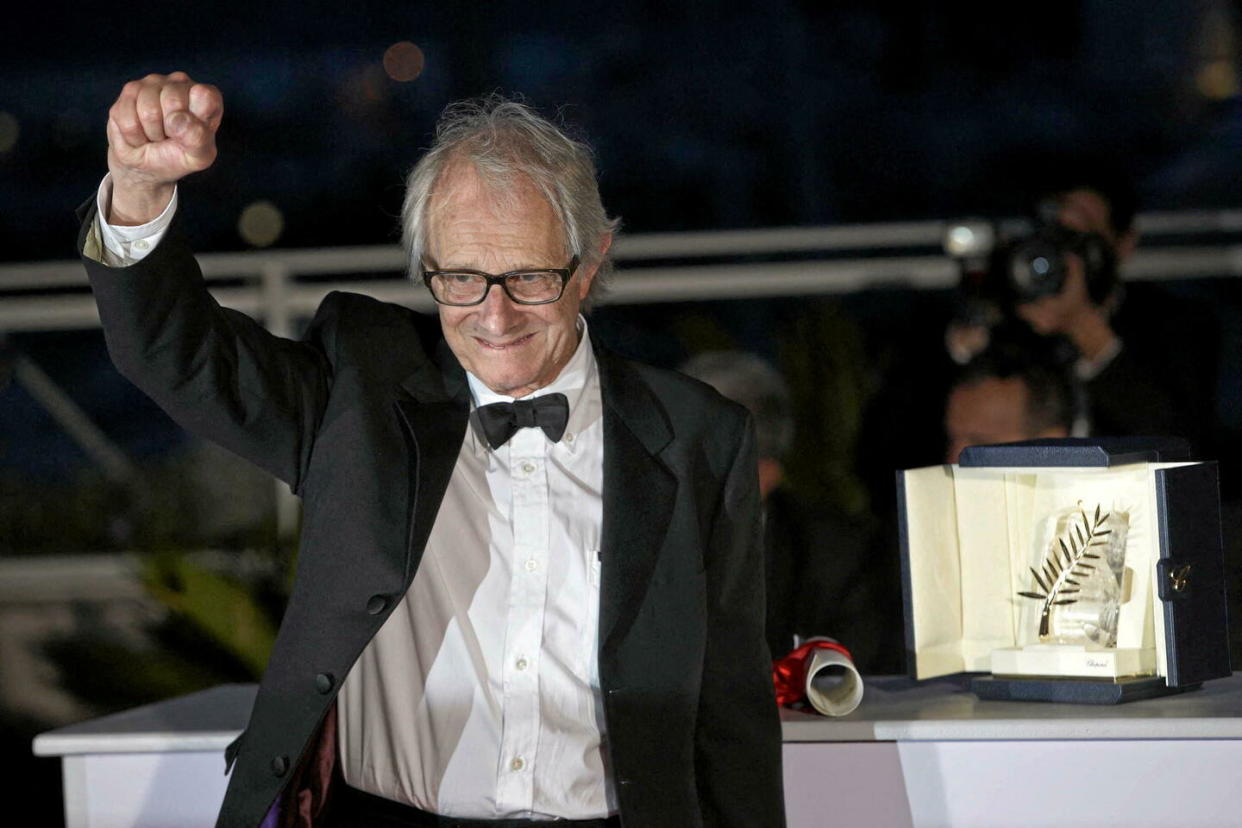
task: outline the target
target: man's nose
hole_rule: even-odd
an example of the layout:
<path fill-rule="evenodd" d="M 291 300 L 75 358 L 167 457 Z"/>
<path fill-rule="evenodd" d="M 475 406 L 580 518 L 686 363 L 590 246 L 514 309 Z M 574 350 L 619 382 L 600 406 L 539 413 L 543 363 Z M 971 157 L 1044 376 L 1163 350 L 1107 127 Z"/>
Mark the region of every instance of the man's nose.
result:
<path fill-rule="evenodd" d="M 484 327 L 490 331 L 499 333 L 509 329 L 517 322 L 520 314 L 519 308 L 508 296 L 500 284 L 490 285 L 484 300 L 479 307 L 479 317 Z"/>

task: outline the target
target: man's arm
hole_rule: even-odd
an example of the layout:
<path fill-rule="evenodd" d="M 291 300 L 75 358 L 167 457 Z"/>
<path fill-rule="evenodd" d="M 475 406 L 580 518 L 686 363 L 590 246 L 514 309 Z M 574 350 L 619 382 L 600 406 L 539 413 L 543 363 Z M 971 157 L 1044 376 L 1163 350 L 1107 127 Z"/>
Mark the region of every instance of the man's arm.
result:
<path fill-rule="evenodd" d="M 210 295 L 174 217 L 167 235 L 143 260 L 124 268 L 107 267 L 98 257 L 84 256 L 111 356 L 118 369 L 182 425 L 265 468 L 299 489 L 315 429 L 327 397 L 329 365 L 321 348 L 274 337 L 246 315 L 220 307 Z M 100 220 L 122 225 L 137 225 L 158 217 L 168 206 L 179 178 L 209 166 L 216 156 L 214 136 L 223 109 L 218 90 L 190 80 L 183 72 L 165 76 L 153 75 L 127 84 L 108 115 L 109 160 L 112 188 L 109 216 L 97 216 L 93 207 L 84 216 L 83 248 Z M 333 314 L 328 303 L 311 327 L 323 327 Z"/>
<path fill-rule="evenodd" d="M 725 483 L 708 554 L 706 573 L 708 585 L 708 636 L 696 729 L 696 777 L 705 825 L 762 828 L 785 825 L 781 757 L 781 733 L 771 674 L 771 662 L 764 635 L 764 594 L 762 538 L 757 475 L 757 457 L 753 430 L 748 418 L 733 443 L 736 449 Z"/>

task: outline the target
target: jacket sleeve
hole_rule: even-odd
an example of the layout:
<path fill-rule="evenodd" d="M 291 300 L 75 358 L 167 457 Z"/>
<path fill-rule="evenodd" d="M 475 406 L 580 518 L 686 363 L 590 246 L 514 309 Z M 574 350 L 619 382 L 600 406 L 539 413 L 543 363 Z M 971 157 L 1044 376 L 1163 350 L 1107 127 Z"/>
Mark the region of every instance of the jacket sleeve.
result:
<path fill-rule="evenodd" d="M 110 355 L 118 370 L 187 430 L 215 442 L 267 470 L 299 492 L 316 428 L 326 403 L 331 371 L 325 349 L 335 322 L 334 302 L 324 302 L 304 343 L 275 337 L 247 315 L 221 307 L 207 291 L 199 268 L 181 232 L 179 215 L 158 247 L 143 260 L 129 267 L 111 268 L 85 254 L 82 258 L 92 285 Z M 96 213 L 92 203 L 79 212 L 84 221 L 78 249 L 82 250 L 90 243 Z"/>
<path fill-rule="evenodd" d="M 781 761 L 782 739 L 771 674 L 771 662 L 764 634 L 763 550 L 757 475 L 757 456 L 753 429 L 748 418 L 733 443 L 735 450 L 724 484 L 706 563 L 708 614 L 708 635 L 696 728 L 696 776 L 704 825 L 767 828 L 785 825 Z"/>

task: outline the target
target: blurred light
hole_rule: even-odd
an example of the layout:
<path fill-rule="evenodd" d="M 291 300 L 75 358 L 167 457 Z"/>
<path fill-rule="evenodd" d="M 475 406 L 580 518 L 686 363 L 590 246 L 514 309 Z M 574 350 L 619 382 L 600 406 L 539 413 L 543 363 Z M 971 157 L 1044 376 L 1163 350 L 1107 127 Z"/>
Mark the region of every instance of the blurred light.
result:
<path fill-rule="evenodd" d="M 1200 69 L 1196 78 L 1196 85 L 1201 94 L 1212 100 L 1223 100 L 1233 97 L 1238 93 L 1239 85 L 1237 74 L 1232 61 L 1225 59 L 1219 59 L 1204 64 Z"/>
<path fill-rule="evenodd" d="M 284 220 L 282 212 L 270 201 L 262 200 L 250 204 L 243 210 L 238 223 L 238 230 L 243 240 L 256 247 L 267 247 L 274 243 L 283 232 Z"/>
<path fill-rule="evenodd" d="M 994 246 L 995 231 L 991 224 L 985 221 L 974 220 L 954 223 L 947 228 L 943 244 L 946 253 L 955 258 L 969 258 L 989 254 Z"/>
<path fill-rule="evenodd" d="M 421 73 L 425 64 L 424 54 L 418 46 L 408 41 L 402 41 L 392 45 L 385 51 L 382 62 L 385 71 L 389 77 L 398 82 L 407 82 L 415 80 Z"/>
<path fill-rule="evenodd" d="M 20 132 L 20 126 L 17 118 L 8 112 L 0 111 L 0 154 L 6 153 L 14 149 L 17 143 Z"/>

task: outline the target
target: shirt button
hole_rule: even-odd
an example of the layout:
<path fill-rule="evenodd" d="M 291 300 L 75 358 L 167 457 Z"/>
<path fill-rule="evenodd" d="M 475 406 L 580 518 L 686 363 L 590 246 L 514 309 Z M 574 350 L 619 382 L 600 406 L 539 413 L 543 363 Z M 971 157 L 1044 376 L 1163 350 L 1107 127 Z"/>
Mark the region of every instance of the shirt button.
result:
<path fill-rule="evenodd" d="M 575 438 L 573 433 L 566 433 L 563 437 L 564 440 L 569 443 L 573 443 Z"/>
<path fill-rule="evenodd" d="M 523 473 L 528 475 L 533 473 L 535 470 L 535 466 L 531 463 L 527 462 L 521 466 L 521 470 Z"/>
<path fill-rule="evenodd" d="M 524 562 L 524 567 L 528 572 L 532 572 L 536 570 L 538 566 L 538 562 L 534 558 L 528 559 Z"/>
<path fill-rule="evenodd" d="M 145 240 L 141 240 L 136 240 L 133 244 L 133 248 L 140 250 L 147 250 L 150 244 Z"/>
<path fill-rule="evenodd" d="M 515 662 L 515 666 L 517 670 L 521 671 L 525 670 L 528 665 L 527 659 L 520 658 Z"/>
<path fill-rule="evenodd" d="M 520 771 L 524 768 L 525 764 L 524 760 L 520 757 L 516 757 L 510 762 L 510 767 L 512 771 Z"/>

